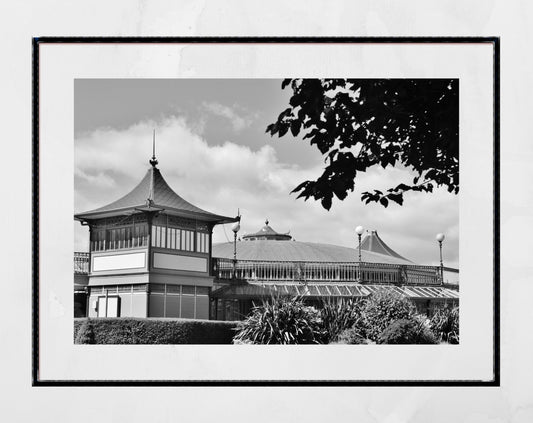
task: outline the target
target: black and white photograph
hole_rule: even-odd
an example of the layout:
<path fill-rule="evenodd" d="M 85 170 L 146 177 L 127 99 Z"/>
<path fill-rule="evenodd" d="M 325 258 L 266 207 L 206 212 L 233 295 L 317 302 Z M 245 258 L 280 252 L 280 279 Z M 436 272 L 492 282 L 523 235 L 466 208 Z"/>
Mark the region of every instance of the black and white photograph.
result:
<path fill-rule="evenodd" d="M 459 80 L 451 78 L 382 79 L 315 78 L 255 79 L 131 79 L 75 79 L 74 84 L 74 310 L 74 343 L 79 344 L 233 344 L 324 344 L 345 345 L 417 344 L 460 345 L 459 200 Z"/>

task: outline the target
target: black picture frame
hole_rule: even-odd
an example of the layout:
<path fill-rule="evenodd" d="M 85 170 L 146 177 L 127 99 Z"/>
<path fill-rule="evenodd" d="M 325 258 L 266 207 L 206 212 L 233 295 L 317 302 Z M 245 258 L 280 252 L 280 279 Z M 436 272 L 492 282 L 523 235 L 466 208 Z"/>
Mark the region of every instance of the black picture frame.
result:
<path fill-rule="evenodd" d="M 500 194 L 500 39 L 496 37 L 35 37 L 32 41 L 32 231 L 32 385 L 37 387 L 54 386 L 220 386 L 284 386 L 321 387 L 359 386 L 363 387 L 384 386 L 420 386 L 424 387 L 443 386 L 454 386 L 489 387 L 500 386 Z M 494 158 L 493 163 L 493 205 L 494 209 L 493 262 L 493 320 L 494 331 L 493 344 L 493 378 L 487 381 L 461 380 L 401 380 L 364 380 L 360 381 L 318 380 L 297 381 L 293 380 L 268 381 L 264 380 L 187 380 L 183 381 L 165 380 L 144 381 L 136 380 L 85 380 L 81 381 L 59 380 L 39 380 L 39 373 L 39 233 L 39 79 L 40 59 L 39 46 L 47 44 L 76 44 L 74 43 L 93 44 L 130 44 L 141 43 L 166 44 L 179 43 L 183 44 L 206 43 L 213 44 L 236 43 L 277 44 L 300 43 L 340 44 L 359 43 L 399 44 L 419 43 L 436 44 L 491 44 L 493 49 L 493 110 L 494 114 L 493 129 L 494 136 L 493 143 Z"/>

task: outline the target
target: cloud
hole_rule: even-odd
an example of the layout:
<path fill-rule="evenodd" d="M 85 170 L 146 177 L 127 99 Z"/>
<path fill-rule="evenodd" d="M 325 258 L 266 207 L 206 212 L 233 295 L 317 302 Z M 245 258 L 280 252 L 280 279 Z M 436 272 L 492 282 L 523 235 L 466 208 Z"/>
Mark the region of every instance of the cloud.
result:
<path fill-rule="evenodd" d="M 233 108 L 214 102 L 204 102 L 201 108 L 215 115 L 228 119 L 230 122 L 234 131 L 239 132 L 250 126 L 253 123 L 254 115 L 248 113 L 242 108 L 235 106 Z"/>
<path fill-rule="evenodd" d="M 431 194 L 412 194 L 407 197 L 404 206 L 392 204 L 386 209 L 376 204 L 364 205 L 360 200 L 360 191 L 387 188 L 412 178 L 407 170 L 399 169 L 378 170 L 357 175 L 356 190 L 343 201 L 335 201 L 330 212 L 323 209 L 318 201 L 297 199 L 290 191 L 304 180 L 315 179 L 321 174 L 323 165 L 319 162 L 311 166 L 303 167 L 284 162 L 270 144 L 255 150 L 229 141 L 222 144 L 210 145 L 181 117 L 173 116 L 157 122 L 150 120 L 140 122 L 124 130 L 101 129 L 75 139 L 75 210 L 83 211 L 104 205 L 129 192 L 142 178 L 150 166 L 148 161 L 152 153 L 152 129 L 156 128 L 157 156 L 162 174 L 173 189 L 186 200 L 201 208 L 218 214 L 234 216 L 239 208 L 243 216 L 241 234 L 257 231 L 268 217 L 272 227 L 281 233 L 290 230 L 295 240 L 356 247 L 355 227 L 360 224 L 369 229 L 375 229 L 389 246 L 411 260 L 424 264 L 438 264 L 438 248 L 434 238 L 436 232 L 445 232 L 447 237 L 444 246 L 445 264 L 458 266 L 458 197 L 439 190 Z M 217 226 L 214 231 L 214 242 L 225 242 L 232 238 L 229 227 Z M 78 223 L 76 231 L 76 249 L 86 246 L 86 234 Z M 303 142 L 301 148 L 311 148 Z"/>

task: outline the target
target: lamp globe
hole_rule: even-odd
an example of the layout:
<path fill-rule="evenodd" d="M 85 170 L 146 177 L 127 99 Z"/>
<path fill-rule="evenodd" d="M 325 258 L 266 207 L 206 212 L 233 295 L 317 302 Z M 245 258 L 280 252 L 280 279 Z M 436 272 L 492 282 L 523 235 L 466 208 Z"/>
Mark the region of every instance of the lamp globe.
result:
<path fill-rule="evenodd" d="M 240 228 L 240 224 L 241 223 L 237 222 L 232 226 L 231 230 L 236 234 L 238 231 L 239 233 Z"/>

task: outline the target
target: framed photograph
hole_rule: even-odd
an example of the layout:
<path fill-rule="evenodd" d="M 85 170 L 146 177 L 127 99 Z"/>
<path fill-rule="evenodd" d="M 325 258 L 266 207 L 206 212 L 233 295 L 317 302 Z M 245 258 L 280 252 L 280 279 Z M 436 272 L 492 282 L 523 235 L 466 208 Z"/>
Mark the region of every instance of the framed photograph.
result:
<path fill-rule="evenodd" d="M 499 386 L 499 38 L 35 38 L 33 44 L 33 385 L 372 386 Z"/>

